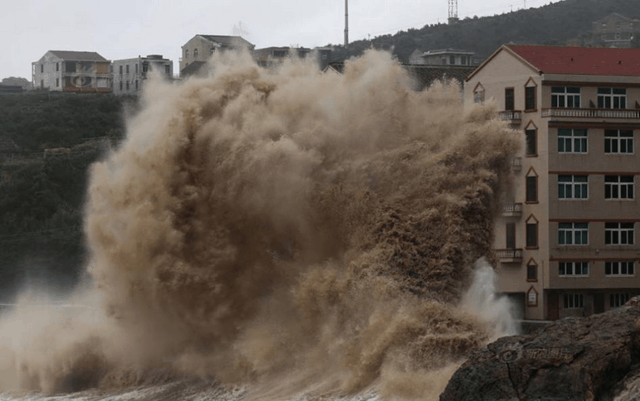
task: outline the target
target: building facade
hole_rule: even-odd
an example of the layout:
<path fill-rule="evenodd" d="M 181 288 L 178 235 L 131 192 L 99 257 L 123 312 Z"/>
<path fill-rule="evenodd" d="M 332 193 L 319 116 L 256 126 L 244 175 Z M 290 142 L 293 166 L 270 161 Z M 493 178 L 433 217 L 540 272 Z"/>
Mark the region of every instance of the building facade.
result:
<path fill-rule="evenodd" d="M 52 91 L 75 92 L 98 92 L 107 93 L 111 92 L 112 78 L 110 71 L 110 61 L 95 52 L 63 51 L 49 51 L 37 62 L 32 63 L 32 81 L 34 89 L 46 89 Z"/>
<path fill-rule="evenodd" d="M 640 49 L 622 49 L 504 45 L 466 79 L 465 102 L 472 103 L 495 99 L 501 118 L 508 121 L 522 140 L 522 151 L 513 161 L 512 189 L 504 200 L 503 213 L 496 223 L 495 238 L 499 290 L 517 301 L 523 319 L 552 320 L 569 316 L 585 316 L 619 307 L 632 296 L 640 294 L 640 274 L 636 274 L 640 252 L 640 242 L 636 233 L 640 224 L 640 205 L 634 192 L 640 171 L 640 159 L 635 155 L 636 137 L 640 132 Z"/>
<path fill-rule="evenodd" d="M 252 51 L 255 46 L 239 36 L 209 35 L 197 34 L 181 47 L 182 56 L 179 61 L 180 67 L 180 76 L 196 75 L 200 69 L 215 52 L 246 49 Z"/>
<path fill-rule="evenodd" d="M 474 56 L 475 52 L 456 49 L 440 49 L 438 50 L 431 50 L 424 52 L 416 50 L 411 54 L 409 62 L 411 64 L 438 65 L 473 66 L 477 66 L 481 63 L 481 59 Z"/>
<path fill-rule="evenodd" d="M 640 33 L 640 20 L 626 17 L 617 13 L 612 13 L 606 17 L 592 23 L 591 41 L 587 41 L 589 45 L 596 46 L 622 48 L 638 47 L 639 42 L 637 37 Z"/>
<path fill-rule="evenodd" d="M 154 73 L 158 74 L 161 78 L 170 80 L 173 79 L 173 61 L 165 58 L 161 55 L 149 55 L 145 57 L 140 56 L 136 58 L 116 60 L 112 61 L 113 85 L 113 93 L 118 95 L 125 94 L 137 94 L 142 88 L 144 81 L 151 77 Z"/>

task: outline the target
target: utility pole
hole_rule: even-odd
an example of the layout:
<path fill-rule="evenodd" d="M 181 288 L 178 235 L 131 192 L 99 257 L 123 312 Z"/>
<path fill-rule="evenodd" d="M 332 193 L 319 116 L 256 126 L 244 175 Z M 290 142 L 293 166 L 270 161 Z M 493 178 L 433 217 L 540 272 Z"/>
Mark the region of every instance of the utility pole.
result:
<path fill-rule="evenodd" d="M 349 41 L 348 38 L 348 0 L 345 0 L 345 21 L 344 40 L 344 47 L 347 48 L 348 48 Z"/>

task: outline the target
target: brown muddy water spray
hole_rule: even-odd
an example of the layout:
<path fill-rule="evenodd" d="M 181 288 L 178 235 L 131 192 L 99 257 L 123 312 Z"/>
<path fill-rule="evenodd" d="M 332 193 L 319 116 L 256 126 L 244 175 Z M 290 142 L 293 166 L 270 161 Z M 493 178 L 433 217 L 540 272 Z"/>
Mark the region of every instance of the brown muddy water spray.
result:
<path fill-rule="evenodd" d="M 425 399 L 437 397 L 460 359 L 490 339 L 495 319 L 464 305 L 479 305 L 470 289 L 475 261 L 491 252 L 493 220 L 508 179 L 510 160 L 520 145 L 519 136 L 496 119 L 492 104 L 463 108 L 458 86 L 438 84 L 420 94 L 411 90 L 412 80 L 388 53 L 370 51 L 358 60 L 346 63 L 344 74 L 319 72 L 313 62 L 289 61 L 278 69 L 262 70 L 246 55 L 223 55 L 213 61 L 209 78 L 193 78 L 179 85 L 156 82 L 146 86 L 142 110 L 128 122 L 127 139 L 104 160 L 92 166 L 85 221 L 92 284 L 70 300 L 88 308 L 58 311 L 19 307 L 0 322 L 0 391 L 38 391 L 49 394 L 95 389 L 102 394 L 140 385 L 154 386 L 194 377 L 229 388 L 248 388 L 242 397 L 269 399 L 365 394 L 372 389 L 383 399 Z M 24 296 L 23 305 L 43 302 L 37 295 Z"/>

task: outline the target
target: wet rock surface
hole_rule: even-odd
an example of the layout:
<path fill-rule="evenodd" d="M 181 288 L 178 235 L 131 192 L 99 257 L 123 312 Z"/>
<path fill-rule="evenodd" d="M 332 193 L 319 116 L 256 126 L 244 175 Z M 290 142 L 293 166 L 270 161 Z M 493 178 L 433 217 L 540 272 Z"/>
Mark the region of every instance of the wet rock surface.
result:
<path fill-rule="evenodd" d="M 550 324 L 530 335 L 504 337 L 473 353 L 453 376 L 440 397 L 440 401 L 505 400 L 589 400 L 638 399 L 631 389 L 640 387 L 640 298 L 636 297 L 621 308 L 586 318 L 566 318 Z"/>

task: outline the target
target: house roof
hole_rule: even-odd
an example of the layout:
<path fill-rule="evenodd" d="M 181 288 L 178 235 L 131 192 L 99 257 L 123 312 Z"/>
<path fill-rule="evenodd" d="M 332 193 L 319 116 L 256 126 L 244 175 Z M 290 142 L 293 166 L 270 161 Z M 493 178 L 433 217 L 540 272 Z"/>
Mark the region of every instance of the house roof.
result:
<path fill-rule="evenodd" d="M 492 60 L 500 52 L 507 51 L 530 68 L 540 74 L 560 74 L 614 76 L 640 76 L 640 49 L 632 48 L 563 47 L 557 46 L 520 45 L 509 44 L 502 46 L 488 58 L 471 74 L 467 77 L 467 81 Z"/>
<path fill-rule="evenodd" d="M 49 52 L 64 60 L 81 61 L 109 61 L 96 52 L 73 51 L 69 51 L 51 50 Z"/>
<path fill-rule="evenodd" d="M 613 17 L 629 21 L 637 21 L 637 19 L 627 17 L 618 13 L 612 13 L 607 16 L 594 22 L 595 23 L 599 23 L 605 20 L 609 19 Z"/>
<path fill-rule="evenodd" d="M 640 49 L 598 48 L 576 47 L 559 47 L 524 45 L 506 45 L 509 49 L 521 57 L 537 69 L 540 73 L 615 76 L 640 76 Z"/>
<path fill-rule="evenodd" d="M 209 35 L 199 34 L 196 36 L 200 36 L 210 41 L 219 43 L 225 46 L 245 46 L 251 49 L 256 46 L 239 36 L 217 35 Z"/>

